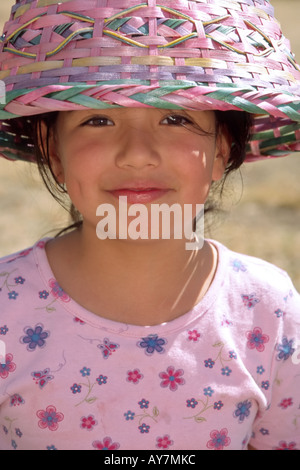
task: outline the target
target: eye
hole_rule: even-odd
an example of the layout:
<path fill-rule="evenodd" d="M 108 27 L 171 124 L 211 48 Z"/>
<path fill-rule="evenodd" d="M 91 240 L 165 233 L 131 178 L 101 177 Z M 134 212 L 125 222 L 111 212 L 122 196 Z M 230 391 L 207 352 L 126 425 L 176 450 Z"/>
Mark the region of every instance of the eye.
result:
<path fill-rule="evenodd" d="M 170 115 L 165 118 L 161 121 L 161 124 L 165 125 L 180 126 L 192 125 L 193 123 L 188 117 L 181 115 L 173 114 L 175 115 Z"/>
<path fill-rule="evenodd" d="M 114 126 L 114 122 L 109 119 L 103 116 L 97 116 L 90 118 L 83 123 L 82 126 L 100 127 L 113 126 Z"/>

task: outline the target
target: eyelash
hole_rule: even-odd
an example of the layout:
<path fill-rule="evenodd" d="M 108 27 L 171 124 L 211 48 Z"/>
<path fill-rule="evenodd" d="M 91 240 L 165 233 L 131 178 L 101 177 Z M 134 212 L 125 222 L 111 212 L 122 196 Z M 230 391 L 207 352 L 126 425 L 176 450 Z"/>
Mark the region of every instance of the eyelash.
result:
<path fill-rule="evenodd" d="M 193 125 L 193 122 L 188 118 L 182 115 L 176 114 L 172 115 L 169 115 L 164 118 L 160 123 L 160 124 L 165 125 L 176 126 L 180 126 Z M 98 116 L 91 118 L 86 121 L 81 125 L 83 126 L 100 127 L 115 126 L 114 122 L 107 118 L 103 116 Z"/>
<path fill-rule="evenodd" d="M 88 119 L 88 120 L 81 125 L 84 126 L 99 127 L 114 126 L 114 122 L 109 119 L 105 117 L 99 116 Z M 108 124 L 109 123 L 111 124 Z"/>
<path fill-rule="evenodd" d="M 172 126 L 177 126 L 192 125 L 193 123 L 190 119 L 182 115 L 177 114 L 171 115 L 170 115 L 164 118 L 161 122 L 163 125 L 164 121 L 169 120 L 168 124 Z M 180 122 L 177 121 L 180 120 Z"/>

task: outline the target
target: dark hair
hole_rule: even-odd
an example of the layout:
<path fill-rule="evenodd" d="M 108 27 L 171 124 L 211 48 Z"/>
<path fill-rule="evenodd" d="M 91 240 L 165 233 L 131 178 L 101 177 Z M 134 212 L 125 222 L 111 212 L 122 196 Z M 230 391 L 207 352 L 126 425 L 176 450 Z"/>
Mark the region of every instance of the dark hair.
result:
<path fill-rule="evenodd" d="M 231 172 L 238 169 L 245 161 L 247 145 L 251 135 L 251 129 L 253 122 L 253 116 L 249 113 L 241 111 L 215 111 L 217 123 L 217 133 L 221 131 L 227 133 L 231 141 L 231 148 L 230 155 L 225 172 L 225 178 Z"/>
<path fill-rule="evenodd" d="M 57 120 L 58 112 L 52 112 L 27 119 L 27 125 L 30 125 L 33 132 L 33 140 L 35 151 L 35 156 L 40 174 L 48 190 L 55 199 L 69 212 L 73 224 L 62 230 L 58 235 L 68 230 L 79 228 L 82 224 L 82 218 L 80 214 L 69 199 L 67 192 L 59 183 L 51 167 L 49 148 L 50 137 L 54 129 Z M 247 144 L 249 140 L 253 118 L 249 113 L 241 111 L 215 111 L 217 125 L 216 130 L 216 135 L 220 132 L 225 132 L 230 140 L 231 144 L 231 148 L 230 155 L 223 179 L 217 186 L 221 186 L 221 194 L 223 191 L 225 182 L 228 175 L 242 165 L 245 159 Z M 209 198 L 205 206 L 205 213 L 213 212 L 219 207 L 214 198 Z M 45 140 L 41 139 L 41 125 L 43 121 L 46 125 L 47 133 Z M 216 192 L 212 191 L 213 195 Z"/>
<path fill-rule="evenodd" d="M 63 233 L 70 230 L 81 227 L 82 223 L 82 219 L 81 215 L 70 200 L 65 187 L 58 182 L 51 166 L 50 154 L 49 149 L 50 137 L 54 130 L 59 112 L 52 112 L 44 114 L 38 115 L 30 119 L 32 127 L 35 153 L 35 158 L 38 168 L 40 174 L 47 189 L 57 202 L 69 213 L 72 224 L 62 230 L 56 235 L 58 236 Z M 41 138 L 42 134 L 41 127 L 43 122 L 45 124 L 47 133 L 45 139 Z"/>

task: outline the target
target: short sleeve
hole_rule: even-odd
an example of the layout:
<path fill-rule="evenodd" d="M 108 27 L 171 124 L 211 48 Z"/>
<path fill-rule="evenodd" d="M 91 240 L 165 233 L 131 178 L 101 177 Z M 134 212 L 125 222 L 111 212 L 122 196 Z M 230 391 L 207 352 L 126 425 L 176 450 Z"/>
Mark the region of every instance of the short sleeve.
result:
<path fill-rule="evenodd" d="M 257 418 L 250 443 L 256 450 L 300 450 L 300 295 L 294 288 L 290 281 L 290 289 L 284 299 L 286 307 L 285 311 L 277 311 L 281 318 L 281 325 L 278 335 L 278 340 L 275 347 L 272 368 L 272 374 L 273 382 L 268 405 L 265 411 L 260 414 Z"/>

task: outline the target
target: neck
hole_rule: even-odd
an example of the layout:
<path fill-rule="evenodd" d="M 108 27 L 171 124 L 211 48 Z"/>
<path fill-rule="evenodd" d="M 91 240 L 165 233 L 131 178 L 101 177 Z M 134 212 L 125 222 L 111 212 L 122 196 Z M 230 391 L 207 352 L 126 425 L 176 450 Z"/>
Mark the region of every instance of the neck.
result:
<path fill-rule="evenodd" d="M 132 241 L 106 240 L 98 240 L 94 235 L 90 236 L 88 231 L 83 228 L 56 240 L 48 250 L 48 257 L 56 278 L 66 292 L 86 308 L 98 314 L 120 322 L 148 325 L 169 321 L 185 313 L 193 307 L 209 286 L 214 272 L 214 259 L 211 246 L 206 242 L 202 249 L 197 251 L 189 251 L 185 249 L 185 241 L 179 240 Z M 60 265 L 56 260 L 60 259 Z"/>

